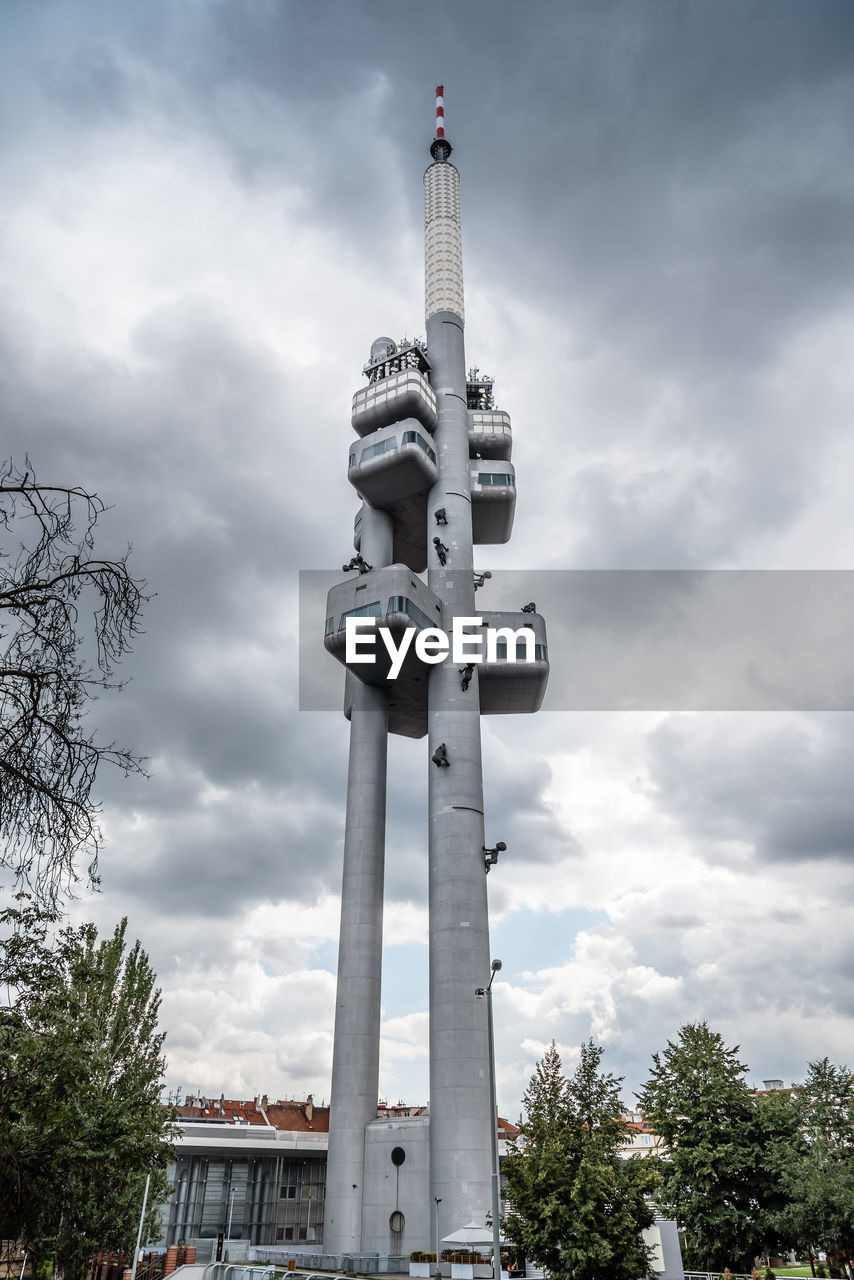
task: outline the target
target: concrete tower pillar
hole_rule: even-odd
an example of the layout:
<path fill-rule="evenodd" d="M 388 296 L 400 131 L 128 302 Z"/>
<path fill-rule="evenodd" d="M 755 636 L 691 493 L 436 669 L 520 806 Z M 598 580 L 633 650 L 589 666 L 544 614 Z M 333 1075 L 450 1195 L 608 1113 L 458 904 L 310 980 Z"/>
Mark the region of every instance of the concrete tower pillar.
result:
<path fill-rule="evenodd" d="M 472 1220 L 483 1221 L 490 1205 L 490 1118 L 486 1008 L 474 992 L 488 980 L 490 963 L 484 847 L 484 828 L 479 695 L 476 669 L 468 689 L 463 692 L 457 666 L 450 660 L 430 670 L 428 700 L 428 739 L 430 756 L 444 742 L 449 767 L 429 766 L 430 1110 L 431 1197 L 441 1197 L 442 1235 Z M 438 418 L 434 439 L 440 476 L 428 499 L 429 512 L 444 506 L 448 523 L 439 530 L 446 550 L 444 567 L 433 545 L 429 545 L 429 586 L 442 601 L 445 626 L 449 631 L 454 618 L 475 616 L 461 237 L 458 170 L 447 161 L 451 146 L 438 136 L 431 149 L 435 162 L 425 173 L 425 288 L 427 347 Z"/>
<path fill-rule="evenodd" d="M 381 980 L 388 727 L 388 694 L 384 689 L 364 684 L 348 673 L 346 698 L 350 706 L 350 738 L 330 1118 L 324 1222 L 324 1252 L 331 1253 L 359 1252 L 361 1244 L 365 1127 L 377 1114 L 381 1002 Z M 393 528 L 389 515 L 364 503 L 361 552 L 368 563 L 376 567 L 391 563 Z"/>

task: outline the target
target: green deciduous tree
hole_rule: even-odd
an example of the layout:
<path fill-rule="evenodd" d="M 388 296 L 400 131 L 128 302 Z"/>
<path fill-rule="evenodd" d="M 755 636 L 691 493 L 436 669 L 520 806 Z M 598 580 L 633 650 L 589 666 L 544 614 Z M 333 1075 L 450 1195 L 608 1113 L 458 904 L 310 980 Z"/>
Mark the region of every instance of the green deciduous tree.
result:
<path fill-rule="evenodd" d="M 796 1088 L 791 1105 L 797 1124 L 785 1160 L 780 1161 L 779 1180 L 787 1202 L 778 1214 L 780 1230 L 797 1245 L 813 1252 L 824 1250 L 835 1273 L 844 1276 L 844 1264 L 854 1257 L 854 1082 L 847 1067 L 834 1065 L 825 1058 L 810 1062 L 805 1082 Z"/>
<path fill-rule="evenodd" d="M 100 834 L 93 789 L 99 766 L 106 761 L 128 771 L 140 771 L 140 759 L 114 743 L 100 742 L 87 725 L 87 705 L 99 692 L 114 686 L 113 669 L 136 635 L 144 585 L 129 574 L 126 557 L 105 560 L 94 554 L 94 530 L 105 507 L 97 495 L 80 488 L 39 483 L 29 465 L 21 471 L 10 461 L 0 465 L 0 864 L 8 867 L 46 901 L 53 902 L 78 877 L 77 862 L 81 855 L 88 859 L 89 878 L 95 881 Z"/>
<path fill-rule="evenodd" d="M 78 1280 L 88 1256 L 98 1248 L 133 1249 L 147 1173 L 152 1175 L 150 1227 L 155 1226 L 154 1206 L 169 1193 L 165 1172 L 171 1149 L 169 1115 L 159 1103 L 164 1064 L 161 1052 L 164 1035 L 156 1030 L 160 996 L 149 961 L 138 941 L 127 951 L 124 920 L 110 938 L 99 942 L 93 925 L 64 929 L 52 946 L 49 937 L 56 918 L 29 903 L 0 914 L 0 927 L 10 932 L 0 943 L 0 982 L 5 984 L 7 999 L 0 1011 L 0 1238 L 21 1240 L 35 1261 L 53 1260 L 55 1277 Z"/>
<path fill-rule="evenodd" d="M 591 1041 L 581 1046 L 579 1065 L 571 1077 L 565 1079 L 554 1043 L 538 1066 L 523 1099 L 525 1111 L 518 1140 L 512 1143 L 503 1165 L 508 1208 L 504 1234 L 530 1259 L 558 1280 L 635 1280 L 650 1273 L 650 1250 L 643 1244 L 641 1232 L 655 1219 L 648 1199 L 658 1179 L 655 1159 L 621 1156 L 629 1131 L 619 1097 L 620 1080 L 600 1070 L 602 1050 Z"/>
<path fill-rule="evenodd" d="M 663 1209 L 685 1230 L 684 1262 L 690 1268 L 721 1271 L 726 1264 L 738 1272 L 749 1272 L 768 1239 L 769 1209 L 765 1194 L 774 1178 L 766 1153 L 769 1135 L 758 1117 L 758 1106 L 744 1079 L 747 1069 L 737 1058 L 738 1048 L 727 1048 L 719 1035 L 704 1022 L 682 1026 L 677 1042 L 669 1042 L 663 1054 L 654 1054 L 651 1076 L 637 1098 L 647 1120 L 667 1150 L 662 1163 L 663 1179 L 656 1198 Z"/>

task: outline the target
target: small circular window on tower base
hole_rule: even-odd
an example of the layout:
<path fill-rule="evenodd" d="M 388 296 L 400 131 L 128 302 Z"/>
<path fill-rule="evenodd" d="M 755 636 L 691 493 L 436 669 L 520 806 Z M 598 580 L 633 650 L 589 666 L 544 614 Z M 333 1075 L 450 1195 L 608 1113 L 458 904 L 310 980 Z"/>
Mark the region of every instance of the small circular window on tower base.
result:
<path fill-rule="evenodd" d="M 399 1146 L 395 1146 L 391 1152 L 391 1161 L 396 1166 L 401 1166 L 404 1162 L 406 1157 L 404 1149 Z"/>

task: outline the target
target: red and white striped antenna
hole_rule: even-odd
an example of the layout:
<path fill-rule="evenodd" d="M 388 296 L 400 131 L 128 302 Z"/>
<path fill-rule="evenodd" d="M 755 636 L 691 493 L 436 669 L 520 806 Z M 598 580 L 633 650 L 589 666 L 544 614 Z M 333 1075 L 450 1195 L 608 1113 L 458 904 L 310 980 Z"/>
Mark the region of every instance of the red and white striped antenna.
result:
<path fill-rule="evenodd" d="M 451 143 L 445 138 L 444 119 L 444 86 L 439 84 L 436 88 L 436 126 L 435 137 L 429 149 L 435 162 L 446 162 L 451 154 Z"/>

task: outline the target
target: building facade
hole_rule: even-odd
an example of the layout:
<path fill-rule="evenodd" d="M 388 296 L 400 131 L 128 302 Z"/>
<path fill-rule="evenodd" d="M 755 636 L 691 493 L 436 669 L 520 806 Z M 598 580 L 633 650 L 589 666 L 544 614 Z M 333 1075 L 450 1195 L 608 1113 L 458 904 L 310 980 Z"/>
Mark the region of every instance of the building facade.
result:
<path fill-rule="evenodd" d="M 204 1258 L 220 1236 L 238 1245 L 310 1245 L 316 1247 L 321 1237 L 324 1211 L 329 1107 L 315 1108 L 311 1096 L 304 1102 L 276 1101 L 262 1097 L 249 1101 L 189 1097 L 180 1109 L 180 1133 L 172 1177 L 172 1196 L 163 1218 L 164 1244 L 172 1245 L 182 1241 L 198 1245 Z"/>
<path fill-rule="evenodd" d="M 263 1096 L 249 1101 L 189 1097 L 180 1109 L 180 1131 L 171 1178 L 171 1199 L 163 1211 L 163 1247 L 183 1242 L 197 1246 L 202 1261 L 227 1251 L 232 1260 L 248 1256 L 249 1249 L 274 1250 L 274 1256 L 307 1258 L 324 1253 L 329 1107 L 315 1107 L 313 1100 L 272 1102 Z M 402 1266 L 434 1227 L 429 1210 L 429 1110 L 423 1106 L 378 1104 L 366 1131 L 363 1203 L 367 1235 L 389 1245 L 373 1253 Z M 513 1124 L 498 1118 L 501 1153 L 517 1131 Z"/>

